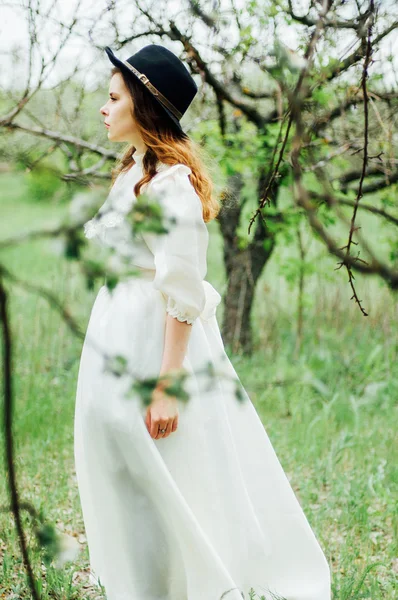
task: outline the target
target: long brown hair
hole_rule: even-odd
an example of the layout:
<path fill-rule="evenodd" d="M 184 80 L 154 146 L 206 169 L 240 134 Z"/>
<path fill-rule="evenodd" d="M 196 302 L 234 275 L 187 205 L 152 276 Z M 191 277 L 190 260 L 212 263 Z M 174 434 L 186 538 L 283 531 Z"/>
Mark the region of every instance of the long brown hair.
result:
<path fill-rule="evenodd" d="M 151 180 L 158 172 L 156 168 L 158 161 L 169 165 L 183 164 L 191 169 L 190 180 L 202 203 L 204 221 L 208 222 L 217 217 L 221 207 L 214 194 L 214 185 L 209 173 L 211 169 L 207 167 L 202 157 L 205 153 L 200 146 L 187 135 L 179 130 L 167 116 L 149 91 L 139 82 L 132 77 L 125 77 L 123 72 L 117 67 L 112 67 L 111 76 L 120 72 L 132 98 L 132 117 L 147 149 L 142 162 L 144 176 L 134 185 L 134 192 L 137 198 L 140 194 L 141 188 Z M 120 172 L 127 171 L 135 162 L 131 155 L 136 149 L 134 145 L 129 144 L 125 151 L 112 170 L 112 186 Z"/>

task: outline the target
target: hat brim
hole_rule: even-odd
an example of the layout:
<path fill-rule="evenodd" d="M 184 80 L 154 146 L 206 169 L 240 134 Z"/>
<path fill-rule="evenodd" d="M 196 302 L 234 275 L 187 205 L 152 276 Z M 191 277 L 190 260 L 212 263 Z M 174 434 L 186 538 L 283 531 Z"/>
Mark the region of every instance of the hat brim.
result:
<path fill-rule="evenodd" d="M 162 104 L 158 98 L 151 93 L 145 85 L 134 72 L 129 69 L 121 60 L 117 58 L 109 46 L 104 48 L 110 61 L 116 66 L 121 69 L 124 74 L 129 77 L 133 77 L 148 91 L 157 102 L 161 108 L 173 122 L 177 126 L 178 130 L 186 135 L 181 126 L 180 122 L 170 110 Z"/>

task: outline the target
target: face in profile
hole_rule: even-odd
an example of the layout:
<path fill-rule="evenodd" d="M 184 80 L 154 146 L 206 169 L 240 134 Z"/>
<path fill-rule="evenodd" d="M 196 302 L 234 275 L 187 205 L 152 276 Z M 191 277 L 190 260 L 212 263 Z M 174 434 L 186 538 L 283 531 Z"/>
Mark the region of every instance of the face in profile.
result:
<path fill-rule="evenodd" d="M 109 98 L 105 105 L 100 108 L 101 115 L 103 115 L 105 124 L 109 126 L 107 128 L 108 134 L 108 139 L 115 142 L 130 142 L 134 143 L 138 134 L 132 114 L 133 104 L 131 96 L 120 73 L 115 73 L 111 78 L 109 88 Z"/>

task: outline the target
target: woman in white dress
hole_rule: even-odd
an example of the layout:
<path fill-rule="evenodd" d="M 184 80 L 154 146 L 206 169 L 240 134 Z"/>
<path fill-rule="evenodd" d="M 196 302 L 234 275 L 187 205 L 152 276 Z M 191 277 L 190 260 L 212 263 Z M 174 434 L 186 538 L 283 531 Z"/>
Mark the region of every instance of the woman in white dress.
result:
<path fill-rule="evenodd" d="M 100 250 L 110 248 L 141 275 L 122 278 L 112 290 L 102 285 L 93 306 L 82 351 L 77 386 L 75 420 L 75 465 L 89 552 L 92 581 L 103 586 L 108 600 L 233 600 L 247 599 L 330 600 L 330 570 L 323 552 L 290 485 L 258 415 L 225 352 L 215 312 L 221 296 L 206 280 L 207 222 L 217 214 L 218 205 L 211 196 L 211 183 L 188 136 L 183 132 L 179 122 L 198 90 L 185 65 L 164 46 L 148 45 L 123 62 L 109 48 L 105 49 L 113 65 L 109 99 L 101 109 L 111 141 L 129 143 L 110 193 L 96 216 L 84 225 L 85 234 Z M 164 219 L 173 218 L 162 235 L 141 229 L 135 235 L 129 217 L 141 192 L 159 201 Z M 166 393 L 165 386 L 175 373 L 185 373 L 184 388 L 189 401 Z M 107 360 L 118 355 L 126 358 L 126 370 L 117 376 Z M 132 384 L 160 378 L 145 405 L 143 389 Z"/>

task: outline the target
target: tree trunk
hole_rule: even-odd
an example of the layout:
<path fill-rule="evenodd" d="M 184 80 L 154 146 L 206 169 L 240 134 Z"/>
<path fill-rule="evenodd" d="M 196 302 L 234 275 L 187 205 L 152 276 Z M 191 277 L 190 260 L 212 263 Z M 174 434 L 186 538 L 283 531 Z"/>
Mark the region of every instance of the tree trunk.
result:
<path fill-rule="evenodd" d="M 243 185 L 241 174 L 236 173 L 228 181 L 227 192 L 224 196 L 223 205 L 217 219 L 220 224 L 224 245 L 224 258 L 227 280 L 227 289 L 224 304 L 224 313 L 222 325 L 222 336 L 225 345 L 229 345 L 233 353 L 243 352 L 250 355 L 253 350 L 251 322 L 251 314 L 256 285 L 264 267 L 271 255 L 275 245 L 275 234 L 266 228 L 260 216 L 257 217 L 251 231 L 254 231 L 253 239 L 245 249 L 239 249 L 237 231 L 240 221 L 242 207 L 240 196 Z M 277 186 L 276 184 L 271 193 L 272 204 L 276 204 Z M 260 177 L 259 186 L 259 192 L 264 190 L 264 179 Z"/>

